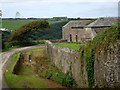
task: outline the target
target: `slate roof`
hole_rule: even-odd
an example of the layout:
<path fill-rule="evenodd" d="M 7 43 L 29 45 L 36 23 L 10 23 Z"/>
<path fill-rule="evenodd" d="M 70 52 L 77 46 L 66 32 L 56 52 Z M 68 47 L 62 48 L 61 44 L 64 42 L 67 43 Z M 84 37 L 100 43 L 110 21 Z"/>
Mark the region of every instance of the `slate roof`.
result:
<path fill-rule="evenodd" d="M 65 25 L 62 27 L 70 27 L 68 28 L 75 27 L 85 27 L 87 23 L 91 21 L 92 20 L 73 20 L 69 22 Z"/>
<path fill-rule="evenodd" d="M 113 25 L 117 23 L 118 21 L 118 17 L 102 17 L 98 19 L 92 23 L 86 26 L 87 27 L 108 27 Z"/>

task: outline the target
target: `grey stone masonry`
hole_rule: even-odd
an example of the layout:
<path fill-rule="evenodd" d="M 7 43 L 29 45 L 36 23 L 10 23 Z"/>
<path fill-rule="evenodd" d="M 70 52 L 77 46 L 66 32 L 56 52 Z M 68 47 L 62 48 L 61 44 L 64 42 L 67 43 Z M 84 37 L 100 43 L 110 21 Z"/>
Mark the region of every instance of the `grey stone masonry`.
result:
<path fill-rule="evenodd" d="M 109 46 L 112 49 L 105 51 L 104 48 L 100 49 L 96 49 L 95 53 L 94 70 L 94 82 L 95 86 L 102 87 L 109 87 L 116 88 L 120 87 L 120 40 L 119 40 L 115 43 L 110 43 Z M 54 63 L 57 68 L 61 70 L 65 73 L 69 72 L 70 74 L 74 79 L 77 83 L 79 88 L 87 88 L 89 87 L 88 82 L 88 77 L 86 68 L 86 64 L 85 55 L 81 60 L 80 52 L 75 50 L 72 50 L 68 48 L 57 46 L 50 42 L 51 41 L 46 41 L 46 52 L 48 57 L 50 61 Z M 82 63 L 81 61 L 82 59 Z M 82 69 L 81 67 L 82 65 Z"/>

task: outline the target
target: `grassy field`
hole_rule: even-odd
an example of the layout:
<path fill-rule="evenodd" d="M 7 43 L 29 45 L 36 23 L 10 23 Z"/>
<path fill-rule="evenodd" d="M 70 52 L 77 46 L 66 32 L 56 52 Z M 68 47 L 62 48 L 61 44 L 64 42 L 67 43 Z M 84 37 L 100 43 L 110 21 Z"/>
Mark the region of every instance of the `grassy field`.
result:
<path fill-rule="evenodd" d="M 54 45 L 61 46 L 62 47 L 66 47 L 70 49 L 78 50 L 82 47 L 86 45 L 85 44 L 81 44 L 78 42 L 72 42 L 70 43 L 54 43 Z"/>
<path fill-rule="evenodd" d="M 42 19 L 3 19 L 2 22 L 2 27 L 4 28 L 8 28 L 9 30 L 13 30 L 13 31 L 17 29 L 26 23 L 31 22 L 37 20 L 44 20 Z M 64 21 L 64 20 L 50 19 L 45 20 L 49 22 L 49 24 L 51 24 Z"/>
<path fill-rule="evenodd" d="M 56 68 L 55 65 L 48 60 L 45 53 L 45 47 L 40 47 L 42 48 L 31 49 L 22 51 L 15 53 L 12 57 L 11 62 L 8 68 L 8 72 L 6 72 L 4 73 L 6 80 L 8 84 L 11 88 L 67 88 L 63 86 L 72 87 L 76 85 L 76 83 L 74 81 L 71 76 L 68 75 L 70 74 L 65 74 Z M 16 66 L 17 62 L 19 59 L 20 54 L 24 55 L 24 59 L 22 59 L 22 61 L 24 60 L 24 63 L 18 65 L 19 69 L 15 69 L 14 67 Z M 28 58 L 29 55 L 32 55 L 31 59 L 32 61 L 30 62 Z M 14 72 L 17 71 L 17 73 Z M 73 84 L 72 84 L 73 82 L 75 83 Z M 67 77 L 67 82 L 66 80 Z"/>

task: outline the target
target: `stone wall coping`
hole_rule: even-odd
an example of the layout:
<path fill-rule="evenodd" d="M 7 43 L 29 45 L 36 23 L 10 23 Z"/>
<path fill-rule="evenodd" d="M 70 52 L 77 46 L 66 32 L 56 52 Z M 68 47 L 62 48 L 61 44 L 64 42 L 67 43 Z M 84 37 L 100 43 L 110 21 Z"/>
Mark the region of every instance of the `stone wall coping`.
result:
<path fill-rule="evenodd" d="M 53 44 L 53 43 L 48 40 L 46 40 L 46 44 L 47 43 L 54 48 L 59 48 L 63 51 L 71 53 L 78 53 L 79 51 L 67 48 L 68 47 L 57 46 Z"/>

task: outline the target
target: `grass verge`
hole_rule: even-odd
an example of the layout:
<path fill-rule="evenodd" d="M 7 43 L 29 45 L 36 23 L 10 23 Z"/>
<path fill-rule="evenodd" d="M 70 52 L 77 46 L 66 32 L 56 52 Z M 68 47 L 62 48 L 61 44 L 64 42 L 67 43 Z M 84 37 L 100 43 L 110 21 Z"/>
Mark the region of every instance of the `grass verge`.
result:
<path fill-rule="evenodd" d="M 11 62 L 8 68 L 8 72 L 6 72 L 4 73 L 6 80 L 8 84 L 11 88 L 45 88 L 50 84 L 44 80 L 44 79 L 39 77 L 33 72 L 33 68 L 29 66 L 29 70 L 28 68 L 23 71 L 28 75 L 24 75 L 20 74 L 20 75 L 13 74 L 14 67 L 16 64 L 19 58 L 20 53 L 22 53 L 26 51 L 22 51 L 15 53 L 12 57 Z M 43 49 L 42 47 L 41 50 Z"/>
<path fill-rule="evenodd" d="M 11 61 L 11 62 L 8 68 L 8 72 L 5 72 L 4 75 L 8 84 L 11 88 L 49 88 L 66 88 L 62 86 L 73 87 L 77 86 L 76 85 L 76 82 L 74 80 L 69 74 L 70 73 L 65 74 L 56 68 L 55 65 L 48 60 L 45 53 L 45 47 L 40 47 L 42 48 L 31 49 L 18 52 L 14 54 L 13 55 Z M 20 66 L 17 66 L 21 69 L 16 71 L 19 71 L 17 75 L 13 73 L 15 68 L 14 68 L 19 60 L 20 60 L 20 55 L 23 55 L 24 57 L 25 58 L 21 60 L 24 62 L 18 65 Z M 29 60 L 29 55 L 31 55 L 31 63 Z M 49 81 L 52 80 L 54 81 Z"/>

